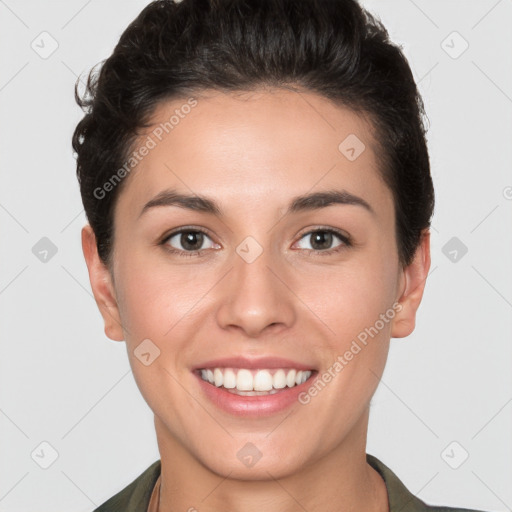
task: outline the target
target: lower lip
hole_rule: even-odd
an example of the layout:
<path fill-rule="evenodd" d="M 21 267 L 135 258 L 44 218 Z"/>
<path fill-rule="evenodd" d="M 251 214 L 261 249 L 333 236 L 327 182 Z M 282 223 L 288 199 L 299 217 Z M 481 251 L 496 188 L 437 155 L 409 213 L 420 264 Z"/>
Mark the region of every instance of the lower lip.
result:
<path fill-rule="evenodd" d="M 237 416 L 264 416 L 271 415 L 284 410 L 293 404 L 298 402 L 298 398 L 299 394 L 309 388 L 316 374 L 316 372 L 305 382 L 290 388 L 286 388 L 274 394 L 255 396 L 242 396 L 232 393 L 221 387 L 217 387 L 205 381 L 195 372 L 194 373 L 201 388 L 207 397 L 217 406 L 224 411 Z"/>

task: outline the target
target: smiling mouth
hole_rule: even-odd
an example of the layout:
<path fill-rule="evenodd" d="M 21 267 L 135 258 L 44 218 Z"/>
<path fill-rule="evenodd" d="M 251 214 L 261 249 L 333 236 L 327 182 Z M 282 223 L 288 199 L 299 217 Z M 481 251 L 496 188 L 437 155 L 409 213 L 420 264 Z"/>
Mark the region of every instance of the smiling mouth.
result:
<path fill-rule="evenodd" d="M 214 367 L 216 368 L 204 368 L 197 371 L 201 379 L 210 384 L 234 394 L 242 396 L 255 396 L 275 394 L 300 385 L 307 381 L 315 372 L 315 370 L 301 370 L 285 368 L 263 369 L 229 368 Z"/>

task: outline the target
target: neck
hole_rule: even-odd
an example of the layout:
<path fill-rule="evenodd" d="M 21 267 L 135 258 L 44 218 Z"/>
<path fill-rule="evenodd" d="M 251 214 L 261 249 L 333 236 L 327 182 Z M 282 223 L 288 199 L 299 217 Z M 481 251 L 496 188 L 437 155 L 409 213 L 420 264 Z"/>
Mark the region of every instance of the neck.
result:
<path fill-rule="evenodd" d="M 270 474 L 267 480 L 238 480 L 213 472 L 199 461 L 168 431 L 155 415 L 155 424 L 161 460 L 161 474 L 159 512 L 174 510 L 209 512 L 240 510 L 248 512 L 295 512 L 299 509 L 310 511 L 337 512 L 364 510 L 371 512 L 389 512 L 387 490 L 381 477 L 366 461 L 366 436 L 368 421 L 368 410 L 339 445 L 326 456 L 309 464 L 285 477 L 277 479 Z"/>

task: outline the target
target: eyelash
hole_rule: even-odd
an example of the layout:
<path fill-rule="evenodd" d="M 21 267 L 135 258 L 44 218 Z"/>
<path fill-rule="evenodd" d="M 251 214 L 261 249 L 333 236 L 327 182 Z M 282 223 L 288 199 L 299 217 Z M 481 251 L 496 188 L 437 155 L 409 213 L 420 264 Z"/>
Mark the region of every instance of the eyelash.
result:
<path fill-rule="evenodd" d="M 167 245 L 168 240 L 177 234 L 186 233 L 202 233 L 207 236 L 209 236 L 207 232 L 201 229 L 197 228 L 180 228 L 180 229 L 170 233 L 169 235 L 166 235 L 160 243 L 160 245 L 164 246 L 165 250 L 169 252 L 174 255 L 182 257 L 190 257 L 198 255 L 201 255 L 201 250 L 191 251 L 185 251 L 174 249 Z"/>
<path fill-rule="evenodd" d="M 353 246 L 351 238 L 332 228 L 324 228 L 320 227 L 302 234 L 299 239 L 300 240 L 306 236 L 319 232 L 327 233 L 331 233 L 337 236 L 341 240 L 342 244 L 332 249 L 326 250 L 305 249 L 301 250 L 306 252 L 326 256 L 339 252 Z M 185 257 L 200 256 L 202 250 L 190 251 L 177 250 L 168 246 L 167 243 L 174 235 L 185 233 L 202 233 L 207 236 L 209 236 L 207 232 L 198 228 L 181 228 L 165 236 L 159 244 L 160 245 L 164 246 L 165 250 L 180 257 Z"/>

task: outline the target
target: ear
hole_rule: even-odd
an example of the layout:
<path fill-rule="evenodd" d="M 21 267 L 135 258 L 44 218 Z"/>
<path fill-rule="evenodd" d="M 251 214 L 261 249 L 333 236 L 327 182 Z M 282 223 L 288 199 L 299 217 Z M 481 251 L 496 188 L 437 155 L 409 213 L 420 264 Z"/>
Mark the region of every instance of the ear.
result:
<path fill-rule="evenodd" d="M 422 298 L 431 262 L 430 253 L 430 230 L 423 231 L 420 243 L 416 251 L 412 262 L 406 267 L 401 270 L 400 283 L 400 292 L 397 300 L 403 308 L 394 316 L 391 332 L 391 337 L 398 338 L 406 337 L 412 333 L 415 327 L 416 313 Z"/>
<path fill-rule="evenodd" d="M 90 225 L 87 225 L 82 228 L 81 236 L 82 242 L 82 247 L 88 270 L 92 290 L 96 302 L 104 321 L 104 331 L 108 338 L 115 341 L 124 341 L 124 336 L 120 316 L 111 274 L 108 268 L 100 258 L 97 250 L 96 239 L 95 235 Z"/>

